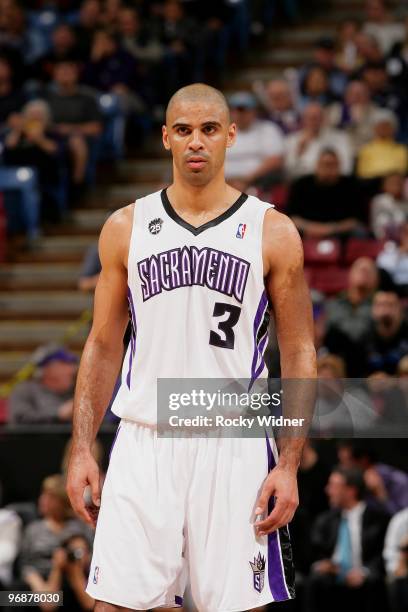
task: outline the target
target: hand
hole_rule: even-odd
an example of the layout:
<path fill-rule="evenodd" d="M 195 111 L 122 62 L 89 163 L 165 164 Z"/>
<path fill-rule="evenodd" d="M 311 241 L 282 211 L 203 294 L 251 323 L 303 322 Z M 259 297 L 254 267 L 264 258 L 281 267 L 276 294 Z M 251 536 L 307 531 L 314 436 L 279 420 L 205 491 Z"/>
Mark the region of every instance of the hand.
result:
<path fill-rule="evenodd" d="M 101 491 L 99 468 L 89 449 L 79 451 L 72 448 L 68 469 L 67 486 L 67 491 L 73 510 L 86 522 L 94 527 L 96 526 L 97 518 L 99 511 Z M 85 488 L 90 484 L 92 502 L 90 506 L 85 506 L 84 495 Z"/>
<path fill-rule="evenodd" d="M 61 405 L 58 410 L 58 416 L 59 420 L 64 421 L 68 421 L 72 420 L 73 408 L 73 399 L 69 400 L 68 400 Z"/>
<path fill-rule="evenodd" d="M 366 573 L 360 568 L 352 568 L 346 575 L 345 580 L 346 584 L 350 587 L 358 588 L 365 582 L 366 578 Z"/>
<path fill-rule="evenodd" d="M 267 512 L 268 502 L 271 496 L 275 496 L 275 504 L 273 509 L 267 518 L 256 523 L 256 531 L 258 536 L 265 535 L 289 523 L 292 519 L 299 503 L 296 473 L 293 469 L 285 469 L 277 465 L 269 474 L 264 483 L 257 504 L 255 514 L 260 515 Z"/>
<path fill-rule="evenodd" d="M 69 124 L 61 123 L 56 126 L 56 128 L 58 132 L 61 136 L 68 136 L 72 133 L 74 132 L 74 127 Z"/>
<path fill-rule="evenodd" d="M 329 559 L 323 559 L 319 561 L 318 561 L 313 564 L 313 567 L 314 571 L 320 574 L 337 574 L 338 572 L 338 567 Z"/>
<path fill-rule="evenodd" d="M 53 554 L 52 561 L 53 566 L 61 572 L 66 568 L 67 562 L 67 558 L 66 551 L 61 547 L 60 547 L 55 550 Z"/>

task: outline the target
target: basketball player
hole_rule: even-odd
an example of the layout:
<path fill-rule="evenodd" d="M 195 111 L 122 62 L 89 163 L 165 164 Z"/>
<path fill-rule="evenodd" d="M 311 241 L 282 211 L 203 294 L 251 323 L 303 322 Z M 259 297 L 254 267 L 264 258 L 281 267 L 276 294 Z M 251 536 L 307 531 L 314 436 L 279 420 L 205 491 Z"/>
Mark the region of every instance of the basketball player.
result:
<path fill-rule="evenodd" d="M 304 279 L 301 240 L 292 222 L 269 205 L 227 186 L 224 177 L 225 150 L 234 144 L 236 128 L 230 121 L 228 107 L 222 93 L 208 86 L 197 83 L 178 90 L 169 102 L 163 134 L 164 147 L 173 154 L 173 184 L 113 213 L 101 231 L 99 246 L 102 269 L 95 293 L 94 321 L 82 355 L 75 397 L 73 442 L 67 487 L 74 510 L 86 521 L 97 526 L 87 593 L 96 599 L 96 612 L 180 607 L 187 576 L 191 584 L 193 597 L 200 612 L 230 612 L 248 610 L 293 597 L 293 572 L 288 527 L 298 503 L 296 475 L 304 439 L 288 438 L 281 443 L 279 458 L 274 440 L 199 436 L 163 438 L 157 435 L 156 387 L 158 378 L 255 378 L 267 375 L 262 353 L 266 344 L 268 312 L 273 309 L 284 378 L 314 378 L 315 354 L 312 338 L 311 307 Z M 91 448 L 110 399 L 122 361 L 122 339 L 128 320 L 128 307 L 132 325 L 132 337 L 123 362 L 120 389 L 111 408 L 121 419 L 102 493 Z M 91 486 L 93 506 L 85 506 L 83 494 L 86 486 Z"/>

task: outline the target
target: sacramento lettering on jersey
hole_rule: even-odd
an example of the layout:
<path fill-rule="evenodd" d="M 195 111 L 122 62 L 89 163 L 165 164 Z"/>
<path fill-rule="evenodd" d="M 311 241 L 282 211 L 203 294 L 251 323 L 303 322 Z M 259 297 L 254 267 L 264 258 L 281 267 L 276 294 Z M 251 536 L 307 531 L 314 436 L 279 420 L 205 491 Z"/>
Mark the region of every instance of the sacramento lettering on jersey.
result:
<path fill-rule="evenodd" d="M 164 290 L 169 291 L 182 287 L 200 285 L 229 296 L 233 296 L 242 303 L 249 271 L 250 263 L 234 255 L 206 247 L 200 249 L 194 246 L 185 247 L 172 249 L 144 259 L 137 263 L 142 289 L 143 301 L 147 301 Z"/>

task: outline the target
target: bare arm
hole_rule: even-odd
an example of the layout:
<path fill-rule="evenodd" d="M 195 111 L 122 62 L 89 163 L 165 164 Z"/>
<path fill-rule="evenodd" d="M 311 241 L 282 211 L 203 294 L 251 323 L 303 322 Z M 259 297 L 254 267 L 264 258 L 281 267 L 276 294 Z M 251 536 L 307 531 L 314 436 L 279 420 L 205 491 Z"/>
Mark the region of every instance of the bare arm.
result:
<path fill-rule="evenodd" d="M 320 222 L 310 221 L 295 215 L 291 219 L 299 230 L 304 232 L 306 236 L 310 237 L 321 238 L 335 234 L 352 231 L 358 224 L 358 220 L 354 218 L 348 218 L 341 221 L 333 222 Z"/>
<path fill-rule="evenodd" d="M 90 524 L 95 524 L 95 516 L 84 506 L 83 493 L 86 486 L 91 484 L 93 504 L 98 508 L 100 501 L 99 471 L 91 452 L 91 448 L 112 395 L 123 357 L 123 345 L 122 341 L 128 321 L 127 292 L 127 259 L 131 229 L 133 208 L 129 206 L 114 213 L 107 221 L 102 230 L 99 242 L 99 251 L 102 268 L 95 292 L 93 325 L 84 348 L 80 364 L 74 400 L 73 441 L 68 472 L 67 490 L 74 510 Z"/>
<path fill-rule="evenodd" d="M 313 340 L 312 312 L 309 291 L 305 282 L 303 272 L 303 252 L 300 237 L 292 222 L 285 216 L 273 210 L 265 215 L 264 230 L 264 266 L 266 274 L 266 288 L 273 305 L 277 337 L 280 351 L 282 384 L 284 391 L 284 415 L 293 418 L 305 418 L 305 426 L 291 435 L 280 439 L 280 454 L 277 467 L 270 473 L 264 484 L 258 503 L 257 514 L 265 513 L 271 494 L 276 497 L 275 507 L 269 517 L 256 524 L 259 534 L 268 533 L 288 523 L 292 518 L 298 504 L 298 497 L 296 476 L 313 406 L 313 382 L 316 377 L 316 356 Z M 285 405 L 289 406 L 289 414 L 285 415 Z"/>

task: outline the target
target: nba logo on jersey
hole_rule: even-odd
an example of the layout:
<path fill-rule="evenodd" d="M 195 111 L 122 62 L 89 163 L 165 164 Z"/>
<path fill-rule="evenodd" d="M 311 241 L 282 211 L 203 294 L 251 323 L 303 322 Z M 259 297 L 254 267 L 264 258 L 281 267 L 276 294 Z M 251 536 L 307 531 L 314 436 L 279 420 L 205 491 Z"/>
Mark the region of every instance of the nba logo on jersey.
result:
<path fill-rule="evenodd" d="M 260 593 L 263 589 L 264 586 L 265 568 L 266 563 L 264 555 L 263 557 L 259 551 L 258 557 L 254 557 L 254 562 L 249 562 L 251 566 L 253 573 L 253 583 L 254 589 Z"/>
<path fill-rule="evenodd" d="M 237 238 L 243 239 L 245 234 L 246 228 L 246 224 L 239 223 L 236 235 Z"/>
<path fill-rule="evenodd" d="M 93 583 L 96 584 L 98 583 L 99 575 L 99 566 L 95 566 L 93 578 Z"/>

